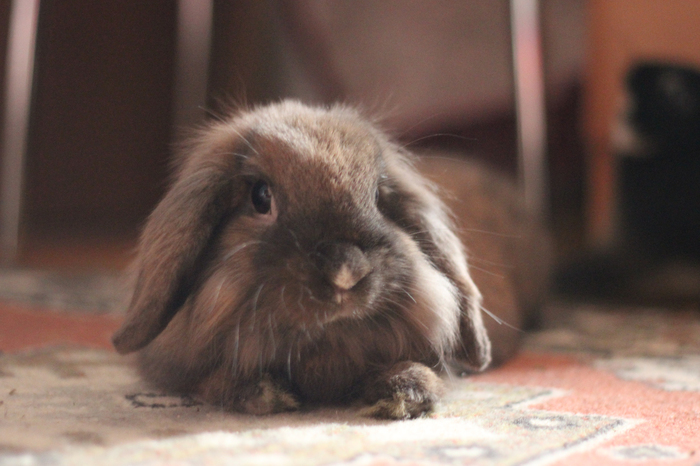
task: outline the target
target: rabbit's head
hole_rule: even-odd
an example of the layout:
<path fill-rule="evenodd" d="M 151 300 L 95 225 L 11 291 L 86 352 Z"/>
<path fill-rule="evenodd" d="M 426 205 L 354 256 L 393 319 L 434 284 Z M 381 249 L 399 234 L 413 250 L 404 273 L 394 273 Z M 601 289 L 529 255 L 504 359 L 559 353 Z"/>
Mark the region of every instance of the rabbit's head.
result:
<path fill-rule="evenodd" d="M 182 339 L 224 339 L 234 326 L 272 325 L 279 336 L 302 330 L 320 333 L 329 326 L 371 321 L 389 313 L 416 324 L 417 339 L 424 338 L 440 357 L 454 355 L 472 369 L 483 369 L 489 362 L 490 346 L 481 318 L 479 293 L 469 276 L 464 248 L 454 234 L 447 211 L 429 184 L 412 168 L 408 155 L 356 111 L 340 106 L 328 109 L 312 108 L 290 101 L 241 113 L 209 127 L 185 149 L 172 187 L 150 217 L 142 235 L 137 263 L 137 282 L 125 322 L 112 340 L 120 354 L 138 350 L 158 336 L 180 309 L 189 308 L 189 334 Z"/>

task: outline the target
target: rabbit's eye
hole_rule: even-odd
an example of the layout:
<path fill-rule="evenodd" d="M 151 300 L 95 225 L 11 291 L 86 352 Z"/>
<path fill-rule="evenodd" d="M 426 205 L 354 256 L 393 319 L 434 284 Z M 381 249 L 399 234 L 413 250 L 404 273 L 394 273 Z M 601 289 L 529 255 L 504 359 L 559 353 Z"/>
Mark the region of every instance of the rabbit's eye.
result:
<path fill-rule="evenodd" d="M 269 186 L 265 181 L 259 180 L 253 186 L 251 196 L 252 203 L 256 211 L 261 214 L 267 214 L 271 212 L 272 204 L 272 192 Z"/>

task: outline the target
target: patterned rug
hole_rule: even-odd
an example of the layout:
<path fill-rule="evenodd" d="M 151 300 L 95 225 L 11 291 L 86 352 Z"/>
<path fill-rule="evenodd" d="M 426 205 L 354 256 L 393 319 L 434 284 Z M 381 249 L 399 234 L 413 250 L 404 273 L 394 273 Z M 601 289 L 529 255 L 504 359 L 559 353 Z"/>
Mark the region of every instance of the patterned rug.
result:
<path fill-rule="evenodd" d="M 120 302 L 117 277 L 80 279 L 73 277 L 69 287 L 50 274 L 38 278 L 25 271 L 40 292 L 4 294 L 0 275 L 0 360 L 0 465 L 190 465 L 225 464 L 248 465 L 337 465 L 348 466 L 492 464 L 700 465 L 700 309 L 692 306 L 682 309 L 596 306 L 572 303 L 551 304 L 547 309 L 548 327 L 527 337 L 524 351 L 505 366 L 475 377 L 450 379 L 448 394 L 431 417 L 411 421 L 389 422 L 361 418 L 358 407 L 311 409 L 296 413 L 259 417 L 223 413 L 196 400 L 155 392 L 138 379 L 128 360 L 110 351 L 108 336 L 120 321 L 117 314 L 92 311 L 110 311 L 106 304 Z"/>

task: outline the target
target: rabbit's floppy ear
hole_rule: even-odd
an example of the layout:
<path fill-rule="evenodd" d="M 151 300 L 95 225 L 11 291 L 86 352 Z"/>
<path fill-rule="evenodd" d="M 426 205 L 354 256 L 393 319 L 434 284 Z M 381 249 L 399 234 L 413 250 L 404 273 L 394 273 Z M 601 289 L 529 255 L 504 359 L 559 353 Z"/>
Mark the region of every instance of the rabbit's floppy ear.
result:
<path fill-rule="evenodd" d="M 460 339 L 461 346 L 455 349 L 455 357 L 471 370 L 482 370 L 487 367 L 491 359 L 491 344 L 482 320 L 481 307 L 481 296 L 468 271 L 465 249 L 454 232 L 454 227 L 446 207 L 436 193 L 434 188 L 427 180 L 417 173 L 410 161 L 410 155 L 404 153 L 396 147 L 385 152 L 385 160 L 391 192 L 385 209 L 390 217 L 414 238 L 424 254 L 428 256 L 433 265 L 444 274 L 459 289 L 461 314 L 460 319 Z"/>
<path fill-rule="evenodd" d="M 193 272 L 215 229 L 234 202 L 235 190 L 234 184 L 237 161 L 230 148 L 221 147 L 232 142 L 219 128 L 218 133 L 213 131 L 190 147 L 174 183 L 148 219 L 140 240 L 137 264 L 137 281 L 124 323 L 113 337 L 113 343 L 118 352 L 123 354 L 138 350 L 154 339 L 167 325 L 187 297 L 193 278 Z"/>

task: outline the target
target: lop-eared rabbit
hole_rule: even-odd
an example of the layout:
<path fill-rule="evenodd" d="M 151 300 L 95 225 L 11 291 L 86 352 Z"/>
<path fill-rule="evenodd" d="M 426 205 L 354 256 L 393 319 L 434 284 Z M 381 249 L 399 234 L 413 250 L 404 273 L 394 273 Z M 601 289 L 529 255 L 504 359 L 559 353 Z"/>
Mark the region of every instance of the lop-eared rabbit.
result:
<path fill-rule="evenodd" d="M 146 380 L 171 392 L 192 394 L 226 410 L 263 415 L 296 409 L 302 403 L 340 403 L 364 399 L 368 416 L 397 419 L 412 418 L 430 412 L 444 390 L 439 373 L 456 368 L 460 373 L 483 371 L 492 361 L 501 362 L 516 350 L 520 334 L 499 321 L 519 328 L 540 298 L 546 276 L 546 235 L 521 206 L 516 190 L 500 178 L 473 165 L 440 157 L 420 159 L 421 170 L 436 181 L 450 181 L 446 189 L 453 214 L 438 196 L 438 189 L 415 168 L 414 156 L 353 109 L 343 106 L 316 109 L 290 100 L 241 112 L 207 127 L 185 147 L 171 187 L 148 220 L 140 240 L 133 297 L 125 321 L 112 340 L 119 353 L 138 352 L 139 369 Z M 497 317 L 483 317 L 482 308 Z"/>

